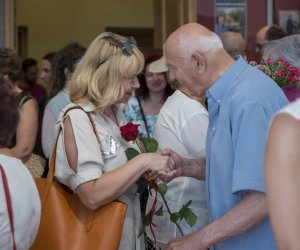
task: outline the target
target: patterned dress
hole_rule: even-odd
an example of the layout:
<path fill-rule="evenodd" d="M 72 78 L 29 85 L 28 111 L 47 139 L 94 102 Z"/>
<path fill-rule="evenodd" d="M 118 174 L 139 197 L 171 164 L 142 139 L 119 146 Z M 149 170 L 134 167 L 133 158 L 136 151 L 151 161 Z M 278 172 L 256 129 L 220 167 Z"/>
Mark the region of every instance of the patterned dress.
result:
<path fill-rule="evenodd" d="M 132 123 L 135 124 L 140 124 L 139 128 L 139 132 L 141 137 L 148 137 L 146 128 L 145 123 L 142 116 L 141 109 L 138 102 L 137 97 L 131 97 L 124 109 L 124 113 L 127 121 Z M 149 133 L 149 137 L 153 137 L 155 128 L 155 126 L 157 119 L 157 115 L 145 115 L 145 119 Z M 144 104 L 144 100 L 142 98 L 141 102 L 142 108 Z"/>

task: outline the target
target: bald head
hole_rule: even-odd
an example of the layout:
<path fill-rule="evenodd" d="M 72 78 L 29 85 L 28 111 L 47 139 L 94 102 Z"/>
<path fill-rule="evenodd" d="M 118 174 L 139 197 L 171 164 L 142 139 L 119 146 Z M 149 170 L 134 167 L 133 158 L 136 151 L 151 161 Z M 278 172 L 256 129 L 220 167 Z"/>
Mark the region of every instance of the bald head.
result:
<path fill-rule="evenodd" d="M 287 35 L 283 29 L 278 25 L 272 24 L 274 25 L 267 25 L 263 27 L 257 32 L 256 39 L 256 47 L 255 49 L 257 53 L 261 53 L 262 47 L 269 41 L 279 39 L 284 37 Z"/>
<path fill-rule="evenodd" d="M 182 26 L 172 33 L 167 39 L 165 45 L 165 55 L 169 70 L 169 75 L 171 80 L 177 80 L 182 86 L 186 86 L 193 95 L 200 97 L 215 81 L 219 77 L 226 71 L 226 67 L 231 64 L 233 60 L 224 49 L 221 40 L 217 35 L 198 23 L 189 23 Z"/>
<path fill-rule="evenodd" d="M 218 36 L 209 30 L 205 27 L 197 23 L 189 23 L 182 26 L 172 33 L 168 38 L 166 42 L 166 49 L 169 49 L 175 47 L 177 54 L 184 56 L 190 55 L 192 52 L 197 51 L 201 52 L 202 54 L 211 53 L 215 52 L 223 48 L 222 43 Z"/>
<path fill-rule="evenodd" d="M 240 33 L 228 31 L 223 33 L 220 36 L 224 48 L 227 52 L 229 54 L 233 57 L 240 55 L 244 56 L 245 54 L 246 46 L 246 42 L 242 35 Z"/>

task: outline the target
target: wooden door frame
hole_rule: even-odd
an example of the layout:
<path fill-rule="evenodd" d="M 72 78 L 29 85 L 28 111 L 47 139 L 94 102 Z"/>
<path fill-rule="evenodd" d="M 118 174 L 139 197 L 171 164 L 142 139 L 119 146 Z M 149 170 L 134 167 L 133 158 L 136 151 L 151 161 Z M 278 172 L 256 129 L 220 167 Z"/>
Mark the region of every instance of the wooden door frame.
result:
<path fill-rule="evenodd" d="M 3 7 L 1 15 L 2 17 L 0 30 L 2 39 L 1 40 L 1 46 L 13 49 L 16 49 L 16 17 L 15 0 L 0 0 L 1 2 L 1 6 Z"/>
<path fill-rule="evenodd" d="M 189 22 L 196 22 L 197 20 L 196 16 L 197 12 L 197 0 L 153 0 L 154 6 L 154 47 L 158 48 L 162 48 L 162 46 L 169 34 L 170 34 L 182 25 Z"/>

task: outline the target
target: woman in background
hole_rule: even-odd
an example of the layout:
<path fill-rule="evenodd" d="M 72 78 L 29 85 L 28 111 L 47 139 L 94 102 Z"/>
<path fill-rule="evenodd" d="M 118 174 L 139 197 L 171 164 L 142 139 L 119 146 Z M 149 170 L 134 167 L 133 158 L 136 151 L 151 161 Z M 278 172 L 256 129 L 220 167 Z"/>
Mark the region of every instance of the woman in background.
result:
<path fill-rule="evenodd" d="M 166 73 L 151 73 L 149 70 L 149 66 L 152 62 L 157 60 L 162 57 L 162 50 L 156 50 L 151 52 L 145 60 L 145 65 L 142 72 L 139 76 L 140 88 L 135 91 L 135 96 L 131 97 L 124 109 L 124 113 L 127 121 L 136 124 L 140 124 L 139 129 L 140 135 L 143 137 L 153 137 L 158 113 L 166 100 L 173 92 L 173 91 L 167 81 L 167 77 Z"/>
<path fill-rule="evenodd" d="M 42 83 L 45 88 L 47 92 L 48 98 L 52 87 L 52 83 L 53 65 L 52 67 L 53 59 L 54 57 L 56 52 L 50 52 L 46 54 L 43 57 L 41 61 L 40 71 L 40 77 L 42 81 Z"/>
<path fill-rule="evenodd" d="M 24 163 L 29 158 L 35 146 L 36 139 L 38 128 L 38 112 L 37 103 L 35 99 L 30 95 L 18 87 L 18 82 L 20 79 L 22 68 L 22 63 L 21 59 L 15 52 L 10 49 L 6 48 L 0 48 L 0 70 L 2 73 L 4 82 L 11 88 L 16 97 L 19 107 L 20 117 L 16 132 L 9 147 L 10 155 L 22 160 Z M 1 154 L 1 147 L 0 152 Z"/>
<path fill-rule="evenodd" d="M 43 150 L 45 157 L 49 159 L 50 155 L 52 151 L 56 136 L 55 133 L 55 125 L 58 118 L 60 112 L 70 103 L 69 92 L 70 79 L 75 69 L 75 66 L 79 61 L 84 54 L 86 49 L 82 46 L 77 43 L 69 43 L 64 47 L 59 50 L 56 54 L 53 60 L 53 82 L 51 92 L 51 98 L 48 103 L 45 109 L 43 118 L 42 131 L 42 144 Z"/>

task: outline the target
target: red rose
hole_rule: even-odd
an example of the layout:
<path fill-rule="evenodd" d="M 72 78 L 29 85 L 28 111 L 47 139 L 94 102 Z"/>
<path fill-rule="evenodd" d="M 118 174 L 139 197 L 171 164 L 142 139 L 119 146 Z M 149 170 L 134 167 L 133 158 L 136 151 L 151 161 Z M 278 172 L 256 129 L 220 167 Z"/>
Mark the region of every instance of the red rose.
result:
<path fill-rule="evenodd" d="M 138 135 L 138 126 L 140 126 L 135 124 L 129 123 L 126 124 L 120 127 L 121 135 L 126 141 L 131 141 L 136 139 Z"/>

